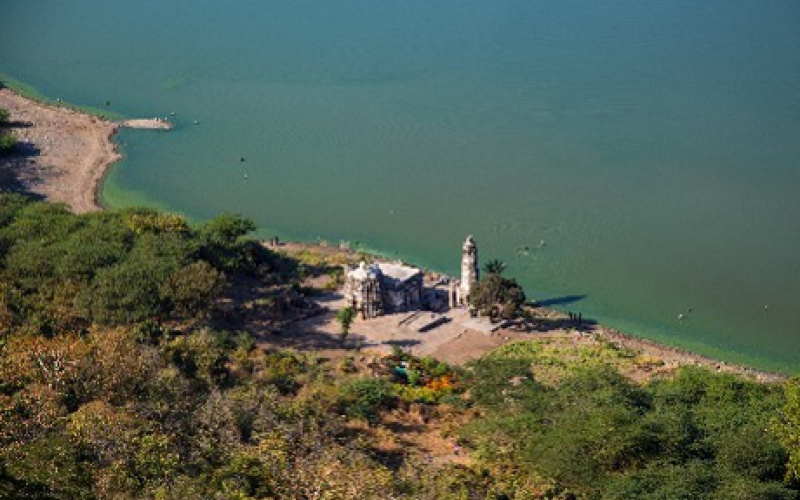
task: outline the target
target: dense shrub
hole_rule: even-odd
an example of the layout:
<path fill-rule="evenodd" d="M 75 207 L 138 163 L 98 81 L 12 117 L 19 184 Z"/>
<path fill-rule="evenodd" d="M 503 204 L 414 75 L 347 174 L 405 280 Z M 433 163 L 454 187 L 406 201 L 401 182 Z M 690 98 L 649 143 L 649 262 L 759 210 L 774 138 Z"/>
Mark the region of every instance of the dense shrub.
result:
<path fill-rule="evenodd" d="M 495 356 L 473 363 L 472 399 L 486 414 L 465 428 L 463 435 L 486 461 L 518 474 L 552 479 L 563 489 L 584 498 L 665 498 L 674 499 L 771 498 L 796 498 L 797 491 L 783 483 L 788 455 L 767 429 L 783 398 L 777 387 L 749 382 L 735 376 L 716 374 L 694 368 L 682 368 L 674 378 L 657 380 L 645 386 L 634 384 L 609 366 L 600 365 L 577 369 L 548 387 L 536 384 L 530 370 L 536 370 L 536 352 L 527 358 Z"/>
<path fill-rule="evenodd" d="M 4 131 L 0 130 L 0 154 L 5 154 L 12 150 L 15 147 L 17 142 L 16 139 L 11 132 Z"/>
<path fill-rule="evenodd" d="M 310 355 L 288 350 L 263 351 L 248 333 L 219 331 L 187 318 L 208 316 L 227 279 L 237 272 L 261 277 L 264 283 L 289 285 L 292 266 L 245 237 L 252 223 L 230 215 L 193 229 L 182 217 L 140 209 L 75 216 L 62 206 L 31 202 L 21 196 L 1 195 L 0 200 L 0 499 L 269 499 L 416 500 L 601 498 L 605 499 L 780 500 L 797 498 L 797 478 L 800 467 L 800 382 L 793 380 L 782 389 L 694 368 L 682 368 L 674 376 L 639 385 L 622 376 L 617 368 L 634 362 L 630 353 L 607 346 L 546 348 L 536 343 L 510 344 L 458 371 L 432 358 L 416 358 L 398 348 L 389 356 L 367 366 L 382 379 L 365 375 L 364 360 L 353 357 L 340 372 Z M 412 402 L 426 403 L 425 417 L 439 418 L 437 428 L 469 449 L 466 464 L 432 464 L 406 450 L 406 444 L 424 436 L 435 443 L 443 437 L 420 425 L 398 421 Z"/>
<path fill-rule="evenodd" d="M 10 121 L 10 115 L 8 111 L 0 107 L 0 155 L 9 152 L 16 144 L 16 140 L 11 132 L 3 129 Z"/>
<path fill-rule="evenodd" d="M 371 423 L 377 422 L 380 410 L 388 407 L 394 398 L 393 391 L 391 383 L 382 379 L 372 378 L 357 378 L 342 388 L 341 404 L 345 413 L 348 415 L 366 420 Z"/>
<path fill-rule="evenodd" d="M 26 316 L 28 329 L 50 334 L 85 327 L 92 323 L 114 325 L 179 318 L 200 318 L 208 316 L 229 275 L 237 273 L 269 272 L 276 260 L 271 252 L 243 237 L 255 226 L 247 219 L 227 215 L 210 221 L 193 230 L 182 216 L 162 214 L 149 209 L 135 209 L 79 215 L 72 214 L 62 205 L 31 202 L 17 195 L 0 195 L 0 280 L 7 285 L 7 291 L 18 300 L 14 318 Z"/>
<path fill-rule="evenodd" d="M 506 319 L 513 319 L 518 315 L 526 299 L 523 289 L 514 279 L 505 277 L 497 273 L 489 273 L 479 281 L 475 289 L 470 296 L 470 304 L 483 315 L 491 317 L 498 317 Z"/>

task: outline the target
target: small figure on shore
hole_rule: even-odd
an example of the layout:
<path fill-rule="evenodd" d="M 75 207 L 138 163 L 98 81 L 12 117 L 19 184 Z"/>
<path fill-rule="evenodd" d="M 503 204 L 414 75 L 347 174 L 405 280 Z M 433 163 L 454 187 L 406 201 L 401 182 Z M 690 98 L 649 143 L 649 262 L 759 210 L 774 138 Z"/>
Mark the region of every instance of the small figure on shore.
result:
<path fill-rule="evenodd" d="M 456 442 L 453 446 L 453 450 L 454 456 L 459 456 L 461 449 L 461 448 Z"/>

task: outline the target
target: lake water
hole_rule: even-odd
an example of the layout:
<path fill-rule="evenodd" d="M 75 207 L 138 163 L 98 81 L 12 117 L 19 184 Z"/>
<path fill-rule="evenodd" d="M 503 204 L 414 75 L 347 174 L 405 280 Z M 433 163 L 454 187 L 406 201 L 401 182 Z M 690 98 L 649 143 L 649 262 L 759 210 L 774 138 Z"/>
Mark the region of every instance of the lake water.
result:
<path fill-rule="evenodd" d="M 129 116 L 165 116 L 175 111 L 178 128 L 168 133 L 125 131 L 118 136 L 127 158 L 108 177 L 103 196 L 109 206 L 147 203 L 202 219 L 226 210 L 243 213 L 262 224 L 262 234 L 295 239 L 349 240 L 444 272 L 457 273 L 463 237 L 474 233 L 483 258 L 502 258 L 531 295 L 642 336 L 768 369 L 800 371 L 800 334 L 796 317 L 800 292 L 800 4 L 795 0 L 613 0 L 332 0 L 93 0 L 4 0 L 0 20 L 0 69 L 54 99 L 111 110 Z"/>

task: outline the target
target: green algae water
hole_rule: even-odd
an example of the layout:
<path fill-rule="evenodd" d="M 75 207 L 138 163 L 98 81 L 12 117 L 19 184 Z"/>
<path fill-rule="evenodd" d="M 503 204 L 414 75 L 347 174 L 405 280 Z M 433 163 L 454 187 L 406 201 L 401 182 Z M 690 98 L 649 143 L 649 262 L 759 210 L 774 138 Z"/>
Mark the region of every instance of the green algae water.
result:
<path fill-rule="evenodd" d="M 502 258 L 532 296 L 639 335 L 733 361 L 794 373 L 800 371 L 800 337 L 797 300 L 800 295 L 800 5 L 796 1 L 582 0 L 226 0 L 72 0 L 4 0 L 0 14 L 0 70 L 50 97 L 134 117 L 173 116 L 178 128 L 171 132 L 123 131 L 118 138 L 126 157 L 108 176 L 102 198 L 111 207 L 145 203 L 203 219 L 224 211 L 240 212 L 260 222 L 263 234 L 295 239 L 349 240 L 433 268 L 456 274 L 464 235 L 474 233 L 483 258 Z"/>

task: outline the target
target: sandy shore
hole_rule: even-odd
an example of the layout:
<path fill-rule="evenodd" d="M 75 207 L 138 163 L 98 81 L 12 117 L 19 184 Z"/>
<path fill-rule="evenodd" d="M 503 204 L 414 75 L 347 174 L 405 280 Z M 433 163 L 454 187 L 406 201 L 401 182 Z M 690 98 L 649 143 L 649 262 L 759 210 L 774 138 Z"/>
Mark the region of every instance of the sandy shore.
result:
<path fill-rule="evenodd" d="M 19 143 L 16 154 L 0 160 L 0 167 L 3 171 L 0 180 L 0 189 L 26 191 L 40 196 L 49 201 L 67 203 L 77 214 L 100 210 L 99 189 L 102 179 L 109 167 L 121 157 L 112 139 L 115 132 L 121 127 L 156 129 L 162 130 L 172 128 L 168 122 L 152 119 L 132 120 L 116 123 L 66 108 L 42 103 L 23 97 L 5 88 L 0 88 L 0 107 L 10 111 L 13 132 Z"/>

